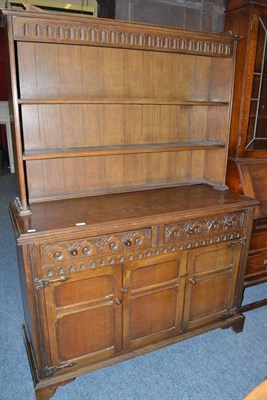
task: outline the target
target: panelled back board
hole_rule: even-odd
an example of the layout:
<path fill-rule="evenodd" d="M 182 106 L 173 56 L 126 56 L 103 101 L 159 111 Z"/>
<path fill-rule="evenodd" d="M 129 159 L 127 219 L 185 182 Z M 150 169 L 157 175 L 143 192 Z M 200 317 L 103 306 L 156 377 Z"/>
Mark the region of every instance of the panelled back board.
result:
<path fill-rule="evenodd" d="M 8 12 L 10 28 L 10 56 L 15 62 L 12 76 L 14 108 L 19 117 L 17 121 L 17 135 L 18 169 L 20 177 L 22 212 L 27 212 L 29 203 L 40 201 L 181 185 L 203 183 L 223 187 L 225 182 L 225 168 L 235 60 L 235 43 L 230 36 L 188 32 L 184 30 L 82 18 L 67 18 L 63 24 L 60 16 Z"/>

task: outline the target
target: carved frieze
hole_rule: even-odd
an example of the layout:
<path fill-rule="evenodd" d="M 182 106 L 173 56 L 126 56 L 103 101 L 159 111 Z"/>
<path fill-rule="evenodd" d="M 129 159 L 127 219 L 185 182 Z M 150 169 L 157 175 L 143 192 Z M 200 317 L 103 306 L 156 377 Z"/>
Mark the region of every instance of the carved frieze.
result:
<path fill-rule="evenodd" d="M 93 21 L 87 22 L 83 22 L 65 21 L 64 24 L 56 20 L 35 19 L 18 17 L 13 22 L 15 39 L 22 39 L 48 42 L 77 43 L 92 45 L 115 47 L 137 48 L 147 50 L 152 50 L 182 53 L 199 54 L 214 56 L 231 57 L 233 53 L 233 41 L 227 37 L 209 37 L 208 35 L 200 34 L 194 36 L 182 31 L 174 31 L 174 29 L 160 29 L 148 30 L 144 27 L 138 26 L 134 29 L 132 25 L 123 24 L 111 25 L 107 25 L 99 24 Z"/>
<path fill-rule="evenodd" d="M 83 272 L 88 270 L 92 270 L 103 267 L 116 265 L 137 260 L 169 254 L 185 250 L 188 250 L 209 245 L 216 244 L 224 242 L 228 245 L 244 245 L 246 238 L 242 238 L 242 231 L 240 230 L 229 233 L 216 235 L 205 240 L 183 243 L 167 244 L 151 248 L 135 250 L 136 251 L 123 252 L 112 255 L 103 255 L 100 257 L 91 257 L 88 259 L 81 262 L 63 263 L 60 266 L 56 265 L 50 265 L 43 268 L 44 278 L 58 277 L 67 275 L 74 273 Z"/>
<path fill-rule="evenodd" d="M 166 225 L 164 231 L 164 244 L 160 245 L 152 246 L 152 233 L 151 228 L 147 228 L 138 230 L 119 233 L 112 235 L 106 235 L 77 241 L 60 243 L 55 245 L 45 245 L 41 247 L 41 253 L 44 266 L 43 270 L 45 278 L 60 276 L 106 266 L 121 264 L 127 262 L 196 248 L 220 243 L 224 242 L 228 245 L 243 245 L 243 228 L 245 221 L 245 217 L 244 212 L 239 212 L 226 215 L 180 223 Z"/>
<path fill-rule="evenodd" d="M 242 228 L 244 224 L 244 213 L 241 212 L 207 219 L 203 219 L 198 221 L 192 221 L 185 223 L 171 224 L 166 226 L 164 236 L 165 243 L 181 242 L 195 240 L 204 240 L 210 236 L 215 234 L 222 233 L 226 233 L 230 231 Z"/>

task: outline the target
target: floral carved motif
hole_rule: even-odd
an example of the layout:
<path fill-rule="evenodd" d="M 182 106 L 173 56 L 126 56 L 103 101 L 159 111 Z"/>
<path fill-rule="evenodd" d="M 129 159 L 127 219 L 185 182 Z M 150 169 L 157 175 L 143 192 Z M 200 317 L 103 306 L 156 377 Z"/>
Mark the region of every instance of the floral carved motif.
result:
<path fill-rule="evenodd" d="M 165 242 L 185 241 L 189 240 L 194 239 L 204 238 L 217 233 L 222 233 L 242 228 L 244 223 L 244 213 L 236 213 L 234 214 L 226 215 L 208 219 L 204 219 L 199 221 L 191 221 L 187 223 L 181 224 L 172 224 L 165 227 Z"/>

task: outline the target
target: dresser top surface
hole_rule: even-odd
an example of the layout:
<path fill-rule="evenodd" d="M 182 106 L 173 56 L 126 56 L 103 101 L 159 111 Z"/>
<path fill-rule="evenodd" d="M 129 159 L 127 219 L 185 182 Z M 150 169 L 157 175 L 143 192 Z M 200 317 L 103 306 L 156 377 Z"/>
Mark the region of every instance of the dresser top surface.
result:
<path fill-rule="evenodd" d="M 29 241 L 46 236 L 52 236 L 60 232 L 76 236 L 84 232 L 85 234 L 108 231 L 112 229 L 132 229 L 171 221 L 175 218 L 183 219 L 234 211 L 255 206 L 259 203 L 247 197 L 237 195 L 227 191 L 218 191 L 206 185 L 188 186 L 109 195 L 56 201 L 52 202 L 36 203 L 31 205 L 32 215 L 20 216 L 14 203 L 10 207 L 11 215 L 17 236 L 21 241 Z"/>

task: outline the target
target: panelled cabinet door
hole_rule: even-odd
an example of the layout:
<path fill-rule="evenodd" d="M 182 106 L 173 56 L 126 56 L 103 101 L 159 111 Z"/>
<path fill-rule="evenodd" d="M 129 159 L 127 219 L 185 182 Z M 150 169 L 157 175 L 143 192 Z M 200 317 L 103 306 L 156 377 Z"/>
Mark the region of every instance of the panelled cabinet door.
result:
<path fill-rule="evenodd" d="M 47 321 L 52 365 L 59 366 L 71 362 L 80 365 L 105 359 L 120 351 L 122 344 L 121 319 L 122 317 L 121 294 L 121 265 L 112 267 L 108 267 L 86 273 L 84 272 L 71 277 L 67 282 L 51 284 L 44 289 L 47 312 Z"/>
<path fill-rule="evenodd" d="M 185 263 L 186 252 L 173 256 L 164 256 L 147 260 L 140 260 L 127 264 L 123 265 L 123 289 L 124 293 L 123 324 L 123 342 L 124 350 L 128 350 L 133 349 L 175 336 L 180 332 L 181 326 L 185 277 L 180 277 L 185 271 L 186 261 Z"/>
<path fill-rule="evenodd" d="M 234 307 L 234 303 L 241 247 L 236 245 L 228 247 L 226 244 L 220 244 L 190 251 L 188 255 L 188 275 L 186 280 L 185 299 L 185 305 L 183 329 L 190 329 L 210 322 L 213 320 L 219 320 L 221 315 Z"/>

